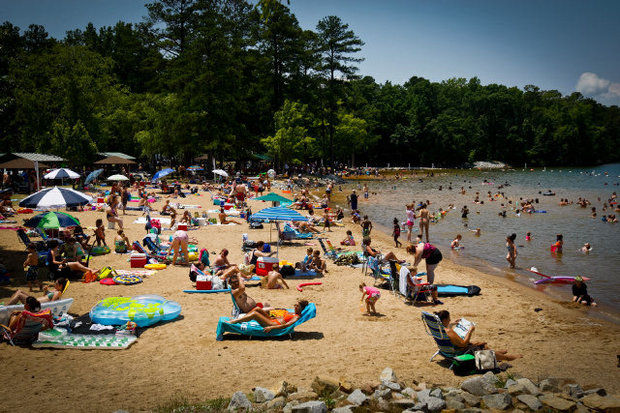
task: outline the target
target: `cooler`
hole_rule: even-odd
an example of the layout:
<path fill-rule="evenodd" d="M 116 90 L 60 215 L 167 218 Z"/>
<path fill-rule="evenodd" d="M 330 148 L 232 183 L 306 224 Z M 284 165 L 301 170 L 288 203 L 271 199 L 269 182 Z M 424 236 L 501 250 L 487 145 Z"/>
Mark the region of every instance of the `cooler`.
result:
<path fill-rule="evenodd" d="M 183 223 L 179 223 L 177 226 L 177 230 L 182 230 L 187 231 L 188 229 L 188 228 L 187 224 Z"/>
<path fill-rule="evenodd" d="M 196 290 L 211 290 L 212 288 L 212 281 L 207 279 L 207 275 L 198 275 L 196 278 Z"/>
<path fill-rule="evenodd" d="M 259 257 L 257 261 L 256 268 L 256 274 L 260 276 L 266 276 L 272 269 L 274 264 L 278 264 L 278 259 L 273 257 Z"/>
<path fill-rule="evenodd" d="M 146 254 L 140 253 L 133 253 L 130 258 L 130 264 L 131 268 L 143 268 L 147 263 L 147 258 Z"/>

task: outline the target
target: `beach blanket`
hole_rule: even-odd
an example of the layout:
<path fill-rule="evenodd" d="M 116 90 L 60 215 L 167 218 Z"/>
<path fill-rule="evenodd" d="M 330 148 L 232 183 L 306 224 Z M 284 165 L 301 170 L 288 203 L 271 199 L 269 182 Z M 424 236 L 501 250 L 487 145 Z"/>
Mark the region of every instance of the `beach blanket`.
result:
<path fill-rule="evenodd" d="M 153 219 L 158 219 L 163 226 L 165 224 L 168 225 L 171 223 L 171 219 L 166 217 L 161 217 L 157 216 L 159 217 L 150 217 Z M 136 224 L 143 224 L 143 225 L 147 223 L 147 218 L 143 216 L 144 217 L 139 217 L 132 223 Z"/>
<path fill-rule="evenodd" d="M 199 205 L 193 205 L 177 204 L 173 204 L 173 207 L 179 209 L 196 209 L 203 208 Z"/>
<path fill-rule="evenodd" d="M 322 274 L 317 273 L 316 271 L 310 270 L 304 271 L 297 269 L 296 269 L 294 274 L 292 275 L 283 275 L 283 278 L 292 279 L 310 279 L 320 277 L 322 277 Z"/>
<path fill-rule="evenodd" d="M 84 349 L 115 350 L 126 349 L 137 340 L 137 336 L 129 335 L 103 334 L 96 335 L 86 334 L 76 334 L 70 333 L 63 329 L 57 328 L 41 332 L 40 331 L 38 340 L 33 343 L 31 347 L 38 348 L 61 348 Z"/>
<path fill-rule="evenodd" d="M 292 334 L 297 326 L 315 317 L 316 315 L 316 307 L 314 303 L 310 303 L 303 310 L 299 319 L 293 324 L 285 328 L 272 330 L 269 332 L 265 332 L 264 328 L 255 321 L 246 322 L 237 324 L 230 324 L 225 321 L 230 320 L 230 317 L 220 317 L 216 332 L 216 340 L 220 341 L 223 340 L 223 334 L 227 332 L 250 336 L 267 337 L 274 337 Z M 295 310 L 289 309 L 289 313 Z"/>
<path fill-rule="evenodd" d="M 136 275 L 142 277 L 147 277 L 155 274 L 158 271 L 152 270 L 133 269 L 129 270 L 116 270 L 117 275 Z"/>

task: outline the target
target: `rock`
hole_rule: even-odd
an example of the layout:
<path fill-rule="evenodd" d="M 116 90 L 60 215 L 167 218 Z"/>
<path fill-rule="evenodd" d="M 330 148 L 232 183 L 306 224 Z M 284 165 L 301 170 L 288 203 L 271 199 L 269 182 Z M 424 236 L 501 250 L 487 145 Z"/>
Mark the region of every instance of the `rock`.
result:
<path fill-rule="evenodd" d="M 400 391 L 401 389 L 401 387 L 399 383 L 395 382 L 383 381 L 381 386 L 379 387 L 387 388 L 394 391 Z"/>
<path fill-rule="evenodd" d="M 382 372 L 380 375 L 379 380 L 382 381 L 394 382 L 398 382 L 398 379 L 396 375 L 392 369 L 388 367 L 386 367 Z"/>
<path fill-rule="evenodd" d="M 278 385 L 273 392 L 274 392 L 276 397 L 281 396 L 286 397 L 290 394 L 296 392 L 297 392 L 297 388 L 293 385 L 292 385 L 285 381 L 281 381 Z"/>
<path fill-rule="evenodd" d="M 417 393 L 416 391 L 409 387 L 406 387 L 401 393 L 406 396 L 413 399 L 414 398 L 416 397 Z"/>
<path fill-rule="evenodd" d="M 446 396 L 445 400 L 447 409 L 463 409 L 465 408 L 465 404 L 463 403 L 463 399 L 461 396 L 459 400 L 459 398 L 451 396 Z"/>
<path fill-rule="evenodd" d="M 326 404 L 322 401 L 318 400 L 310 401 L 292 407 L 292 413 L 327 413 L 327 408 Z"/>
<path fill-rule="evenodd" d="M 419 391 L 425 390 L 427 387 L 426 383 L 423 382 L 418 384 L 414 387 L 414 390 Z"/>
<path fill-rule="evenodd" d="M 462 410 L 461 409 L 460 413 L 481 413 L 482 411 L 481 409 L 477 408 L 467 408 Z"/>
<path fill-rule="evenodd" d="M 231 411 L 244 410 L 251 410 L 252 404 L 244 393 L 240 391 L 236 391 L 233 395 L 227 409 Z"/>
<path fill-rule="evenodd" d="M 344 407 L 339 407 L 332 410 L 332 413 L 353 413 L 353 411 L 351 407 L 349 406 L 342 406 Z"/>
<path fill-rule="evenodd" d="M 311 385 L 312 390 L 316 393 L 320 395 L 331 394 L 335 391 L 340 387 L 340 381 L 336 379 L 330 377 L 320 376 L 316 376 L 314 380 Z"/>
<path fill-rule="evenodd" d="M 368 397 L 359 389 L 355 389 L 347 398 L 347 401 L 355 405 L 360 406 L 364 404 L 368 401 Z"/>
<path fill-rule="evenodd" d="M 488 383 L 494 385 L 499 382 L 499 380 L 495 374 L 493 372 L 489 371 L 490 372 L 485 373 L 482 377 L 483 380 Z"/>
<path fill-rule="evenodd" d="M 584 396 L 584 392 L 582 388 L 579 384 L 568 384 L 564 386 L 564 392 L 574 398 L 580 398 Z"/>
<path fill-rule="evenodd" d="M 428 411 L 432 413 L 439 412 L 445 408 L 446 406 L 446 401 L 440 398 L 432 396 L 431 396 L 426 399 L 427 409 Z"/>
<path fill-rule="evenodd" d="M 300 404 L 298 401 L 291 401 L 286 404 L 283 409 L 283 413 L 292 413 L 292 408 L 297 405 Z"/>
<path fill-rule="evenodd" d="M 488 382 L 484 377 L 476 377 L 465 380 L 461 385 L 461 389 L 465 391 L 478 396 L 482 396 L 490 394 L 497 393 L 496 387 Z"/>
<path fill-rule="evenodd" d="M 558 385 L 559 387 L 559 382 L 557 379 L 553 378 L 548 378 L 543 380 L 539 383 L 539 387 L 542 392 L 558 392 L 559 390 Z"/>
<path fill-rule="evenodd" d="M 606 412 L 620 412 L 620 397 L 614 396 L 607 396 L 603 397 L 595 393 L 584 396 L 581 400 L 584 405 L 590 408 Z"/>
<path fill-rule="evenodd" d="M 592 389 L 584 390 L 584 395 L 597 394 L 600 396 L 606 396 L 607 394 L 606 390 L 602 388 L 594 388 Z"/>
<path fill-rule="evenodd" d="M 266 409 L 271 410 L 278 410 L 283 408 L 286 404 L 286 400 L 283 396 L 279 396 L 269 401 L 265 404 Z"/>
<path fill-rule="evenodd" d="M 271 391 L 265 388 L 260 387 L 256 387 L 254 390 L 254 402 L 257 403 L 263 403 L 267 401 L 269 401 L 275 398 L 275 394 Z"/>
<path fill-rule="evenodd" d="M 441 389 L 437 388 L 435 388 L 430 392 L 430 396 L 442 399 L 444 399 L 443 393 L 442 393 Z"/>
<path fill-rule="evenodd" d="M 288 398 L 289 401 L 295 401 L 304 402 L 317 399 L 318 395 L 314 392 L 310 391 L 301 391 L 290 394 Z"/>
<path fill-rule="evenodd" d="M 385 399 L 389 399 L 392 397 L 392 393 L 390 389 L 384 389 L 382 390 L 378 389 L 374 391 L 373 397 L 376 399 L 382 398 Z"/>
<path fill-rule="evenodd" d="M 504 388 L 507 389 L 511 386 L 515 385 L 518 383 L 515 380 L 511 379 L 507 379 L 506 384 L 505 382 Z"/>
<path fill-rule="evenodd" d="M 528 406 L 530 410 L 536 411 L 542 408 L 542 404 L 537 397 L 532 395 L 527 394 L 517 395 L 517 399 L 521 402 Z"/>
<path fill-rule="evenodd" d="M 426 400 L 426 398 L 430 397 L 431 390 L 429 389 L 424 389 L 424 390 L 417 392 L 416 396 L 418 401 L 422 401 L 422 402 Z"/>
<path fill-rule="evenodd" d="M 551 394 L 543 394 L 539 399 L 542 403 L 544 405 L 556 410 L 563 411 L 567 411 L 571 409 L 575 406 L 575 402 L 570 401 L 556 396 Z"/>
<path fill-rule="evenodd" d="M 368 395 L 372 394 L 375 390 L 379 387 L 380 383 L 367 383 L 360 387 L 360 389 L 361 391 Z"/>
<path fill-rule="evenodd" d="M 339 386 L 340 390 L 346 393 L 350 393 L 353 391 L 353 387 L 351 383 L 345 378 L 341 377 L 339 381 Z"/>
<path fill-rule="evenodd" d="M 578 402 L 577 404 L 576 402 L 576 406 L 573 412 L 576 413 L 589 413 L 591 410 L 584 406 L 582 403 Z"/>
<path fill-rule="evenodd" d="M 392 406 L 402 410 L 405 410 L 412 407 L 416 410 L 420 410 L 422 409 L 416 407 L 420 403 L 416 404 L 416 402 L 412 399 L 402 399 L 398 400 L 394 400 L 390 402 L 390 406 Z"/>
<path fill-rule="evenodd" d="M 512 395 L 516 395 L 524 393 L 526 393 L 525 387 L 521 384 L 517 383 L 507 388 L 507 392 Z"/>
<path fill-rule="evenodd" d="M 503 393 L 505 394 L 492 394 L 483 396 L 483 401 L 486 407 L 492 409 L 504 410 L 512 405 L 512 399 L 509 394 Z"/>
<path fill-rule="evenodd" d="M 479 407 L 481 398 L 477 396 L 467 392 L 462 392 L 461 396 L 466 404 L 472 407 Z"/>
<path fill-rule="evenodd" d="M 380 410 L 381 411 L 389 411 L 390 409 L 390 403 L 386 400 L 382 398 L 379 398 L 376 402 L 376 408 Z"/>
<path fill-rule="evenodd" d="M 521 378 L 517 380 L 517 383 L 523 386 L 525 392 L 532 395 L 539 395 L 540 391 L 538 387 L 530 380 L 526 378 Z"/>

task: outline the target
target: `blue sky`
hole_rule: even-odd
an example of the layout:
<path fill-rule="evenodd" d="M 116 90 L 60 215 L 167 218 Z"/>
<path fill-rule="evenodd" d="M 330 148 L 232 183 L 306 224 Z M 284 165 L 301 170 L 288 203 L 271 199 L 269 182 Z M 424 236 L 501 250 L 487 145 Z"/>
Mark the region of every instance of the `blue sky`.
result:
<path fill-rule="evenodd" d="M 522 88 L 529 83 L 544 89 L 556 89 L 566 94 L 578 91 L 603 103 L 620 105 L 620 23 L 620 0 L 594 0 L 589 2 L 566 0 L 290 0 L 290 6 L 303 28 L 314 29 L 321 17 L 337 14 L 366 44 L 360 54 L 366 59 L 360 65 L 360 74 L 373 76 L 378 82 L 402 83 L 414 75 L 438 81 L 454 77 L 479 77 L 483 84 L 498 83 Z M 90 20 L 97 26 L 112 25 L 121 20 L 131 22 L 141 21 L 146 12 L 143 0 L 0 0 L 0 21 L 8 20 L 25 30 L 30 23 L 43 24 L 53 37 L 62 38 L 67 30 L 85 27 Z"/>

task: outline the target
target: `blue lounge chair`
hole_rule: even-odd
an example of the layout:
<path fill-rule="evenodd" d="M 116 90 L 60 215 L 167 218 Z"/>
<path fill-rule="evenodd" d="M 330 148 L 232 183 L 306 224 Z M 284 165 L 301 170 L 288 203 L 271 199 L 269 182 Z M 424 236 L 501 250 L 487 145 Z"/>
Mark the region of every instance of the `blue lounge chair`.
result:
<path fill-rule="evenodd" d="M 316 315 L 316 307 L 314 303 L 310 303 L 303 310 L 299 319 L 294 324 L 282 329 L 271 330 L 270 332 L 265 332 L 263 327 L 255 321 L 251 321 L 237 324 L 230 324 L 225 321 L 230 320 L 230 317 L 220 317 L 217 328 L 216 335 L 216 339 L 219 341 L 223 340 L 223 335 L 227 332 L 250 336 L 263 337 L 272 337 L 288 335 L 292 338 L 295 327 L 315 317 Z"/>
<path fill-rule="evenodd" d="M 437 355 L 441 355 L 446 359 L 451 360 L 455 357 L 470 352 L 458 349 L 453 345 L 448 336 L 444 326 L 437 315 L 423 311 L 421 317 L 424 323 L 427 334 L 433 337 L 438 347 L 438 349 L 428 361 L 432 361 Z"/>

